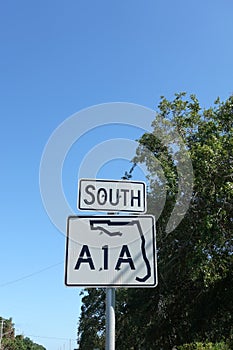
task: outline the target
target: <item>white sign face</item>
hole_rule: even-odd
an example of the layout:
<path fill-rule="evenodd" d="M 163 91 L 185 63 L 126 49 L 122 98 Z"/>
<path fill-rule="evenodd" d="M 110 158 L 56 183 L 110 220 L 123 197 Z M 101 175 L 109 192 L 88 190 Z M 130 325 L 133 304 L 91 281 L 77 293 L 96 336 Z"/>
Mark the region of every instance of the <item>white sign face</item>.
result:
<path fill-rule="evenodd" d="M 86 210 L 90 211 L 94 210 L 99 211 L 115 212 L 122 211 L 131 212 L 142 213 L 146 212 L 146 186 L 144 182 L 129 181 L 99 180 L 84 179 L 80 179 L 79 183 L 78 200 L 77 207 L 81 210 Z"/>
<path fill-rule="evenodd" d="M 136 216 L 123 216 L 109 215 L 107 216 L 76 216 L 68 218 L 67 233 L 66 256 L 65 285 L 70 286 L 103 287 L 155 287 L 157 283 L 156 245 L 155 238 L 155 224 L 154 217 L 150 215 Z"/>

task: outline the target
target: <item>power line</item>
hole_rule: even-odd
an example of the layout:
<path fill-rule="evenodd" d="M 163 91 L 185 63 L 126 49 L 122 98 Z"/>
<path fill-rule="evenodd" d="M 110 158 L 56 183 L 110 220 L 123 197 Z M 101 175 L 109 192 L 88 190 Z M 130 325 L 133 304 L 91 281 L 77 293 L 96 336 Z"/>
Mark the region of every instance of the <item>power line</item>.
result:
<path fill-rule="evenodd" d="M 28 334 L 30 335 L 25 336 L 27 337 L 42 338 L 47 339 L 60 340 L 71 341 L 69 340 L 73 341 L 77 341 L 77 339 L 67 338 L 63 338 L 50 336 L 46 336 L 32 335 Z"/>
<path fill-rule="evenodd" d="M 77 339 L 61 337 L 49 336 L 34 335 L 30 334 L 29 335 L 25 335 L 23 331 L 21 329 L 21 333 L 19 329 L 15 329 L 16 332 L 20 334 L 22 333 L 24 337 L 32 337 L 37 338 L 52 339 L 56 340 L 73 341 L 77 341 Z M 5 321 L 10 321 L 7 319 L 1 318 L 0 323 L 0 338 L 1 340 L 1 336 L 5 336 L 7 334 L 12 333 L 12 329 L 9 331 L 5 333 L 3 333 L 3 325 Z M 1 346 L 0 348 L 1 350 Z"/>
<path fill-rule="evenodd" d="M 4 287 L 21 281 L 32 277 L 36 275 L 44 272 L 55 267 L 64 263 L 64 261 L 61 261 L 61 262 L 48 266 L 42 269 L 36 271 L 27 275 L 21 277 L 17 279 L 12 280 L 4 283 L 0 284 L 0 287 Z"/>

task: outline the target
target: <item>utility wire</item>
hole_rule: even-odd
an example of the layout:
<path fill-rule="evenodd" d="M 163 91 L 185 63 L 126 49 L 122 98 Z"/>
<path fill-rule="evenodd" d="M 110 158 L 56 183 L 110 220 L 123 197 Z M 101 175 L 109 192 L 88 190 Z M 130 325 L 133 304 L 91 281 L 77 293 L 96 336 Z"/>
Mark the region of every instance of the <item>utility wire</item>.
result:
<path fill-rule="evenodd" d="M 4 283 L 0 284 L 0 287 L 4 287 L 9 285 L 14 284 L 21 281 L 32 277 L 36 275 L 44 272 L 55 267 L 64 263 L 64 261 L 61 261 L 61 262 L 51 265 L 39 270 L 27 275 L 21 277 L 17 279 L 12 280 Z"/>
<path fill-rule="evenodd" d="M 50 336 L 46 336 L 32 335 L 28 334 L 30 335 L 26 335 L 25 337 L 29 337 L 40 338 L 48 339 L 61 340 L 69 341 L 69 340 L 73 341 L 77 341 L 77 339 L 67 338 L 63 338 Z"/>
<path fill-rule="evenodd" d="M 64 261 L 61 261 L 61 262 L 48 266 L 40 270 L 36 271 L 32 273 L 10 281 L 0 284 L 0 288 L 13 284 L 17 283 L 21 281 L 32 277 L 36 275 L 44 272 L 55 267 L 64 263 Z M 132 178 L 132 174 L 134 170 L 134 169 L 137 165 L 137 163 L 133 163 L 132 167 L 130 168 L 129 172 L 125 171 L 125 173 L 122 177 L 123 180 L 129 180 Z"/>

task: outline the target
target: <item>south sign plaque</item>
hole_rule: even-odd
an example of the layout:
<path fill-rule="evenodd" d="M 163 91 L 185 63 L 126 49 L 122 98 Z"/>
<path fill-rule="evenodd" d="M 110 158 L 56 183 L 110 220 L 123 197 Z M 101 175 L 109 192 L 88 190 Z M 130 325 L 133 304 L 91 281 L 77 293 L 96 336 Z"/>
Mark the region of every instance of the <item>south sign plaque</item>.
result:
<path fill-rule="evenodd" d="M 127 212 L 142 213 L 146 212 L 146 186 L 144 182 L 134 181 L 128 181 L 106 180 L 80 179 L 79 183 L 77 208 L 80 210 L 92 211 L 119 212 Z"/>

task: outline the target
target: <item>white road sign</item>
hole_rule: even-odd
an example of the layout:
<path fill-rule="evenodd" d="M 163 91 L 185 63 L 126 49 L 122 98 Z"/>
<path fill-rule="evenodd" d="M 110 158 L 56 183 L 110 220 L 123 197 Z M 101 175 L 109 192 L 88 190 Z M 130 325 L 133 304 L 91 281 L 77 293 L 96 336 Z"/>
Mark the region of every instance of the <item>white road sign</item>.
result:
<path fill-rule="evenodd" d="M 155 227 L 154 217 L 150 215 L 134 216 L 123 216 L 109 215 L 107 216 L 73 216 L 68 218 L 67 231 L 66 256 L 65 283 L 68 286 L 107 287 L 154 287 L 157 285 Z"/>
<path fill-rule="evenodd" d="M 77 207 L 81 210 L 86 210 L 90 211 L 94 210 L 99 211 L 115 212 L 122 211 L 129 212 L 142 213 L 146 212 L 146 186 L 144 182 L 134 181 L 125 181 L 90 179 L 80 179 L 79 184 Z"/>

